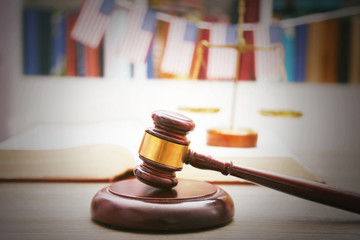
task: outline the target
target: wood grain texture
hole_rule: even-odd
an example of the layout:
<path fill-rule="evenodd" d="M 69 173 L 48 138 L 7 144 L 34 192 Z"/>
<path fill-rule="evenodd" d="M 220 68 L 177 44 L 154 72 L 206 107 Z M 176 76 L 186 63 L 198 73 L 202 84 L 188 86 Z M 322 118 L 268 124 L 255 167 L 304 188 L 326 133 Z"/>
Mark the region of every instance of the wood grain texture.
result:
<path fill-rule="evenodd" d="M 174 239 L 315 239 L 360 239 L 360 219 L 358 215 L 316 204 L 263 188 L 254 186 L 223 185 L 222 188 L 232 195 L 235 205 L 235 216 L 233 221 L 228 225 L 206 231 L 167 234 L 136 232 L 129 232 L 105 228 L 91 221 L 90 216 L 90 203 L 94 194 L 106 185 L 97 183 L 17 183 L 0 184 L 2 195 L 1 201 L 0 232 L 0 239 L 118 239 L 166 239 L 170 237 Z"/>
<path fill-rule="evenodd" d="M 184 162 L 193 166 L 201 169 L 218 171 L 225 175 L 230 175 L 238 177 L 260 185 L 264 186 L 289 194 L 309 200 L 349 211 L 360 214 L 360 194 L 353 192 L 344 189 L 329 185 L 301 179 L 288 176 L 246 167 L 239 165 L 234 165 L 232 161 L 224 162 L 214 159 L 213 157 L 196 153 L 191 150 Z"/>
<path fill-rule="evenodd" d="M 141 240 L 162 239 L 249 239 L 327 239 L 360 239 L 360 215 L 352 213 L 311 202 L 265 188 L 252 185 L 219 185 L 234 198 L 235 212 L 234 220 L 228 225 L 206 231 L 168 234 L 130 232 L 108 229 L 91 222 L 90 213 L 91 198 L 102 188 L 107 185 L 103 183 L 20 183 L 2 182 L 0 186 L 0 239 L 84 239 L 88 240 L 95 239 L 137 239 Z M 321 175 L 328 183 L 354 191 L 360 191 L 359 154 L 321 153 L 317 154 L 299 154 L 299 157 L 308 159 L 310 168 Z"/>
<path fill-rule="evenodd" d="M 94 220 L 111 228 L 131 229 L 133 231 L 150 231 L 179 232 L 209 228 L 227 224 L 232 220 L 234 213 L 234 205 L 232 199 L 225 191 L 218 187 L 209 183 L 198 181 L 184 180 L 180 179 L 178 184 L 175 188 L 165 191 L 151 187 L 134 178 L 113 183 L 109 186 L 102 189 L 93 197 L 91 207 L 91 215 Z"/>

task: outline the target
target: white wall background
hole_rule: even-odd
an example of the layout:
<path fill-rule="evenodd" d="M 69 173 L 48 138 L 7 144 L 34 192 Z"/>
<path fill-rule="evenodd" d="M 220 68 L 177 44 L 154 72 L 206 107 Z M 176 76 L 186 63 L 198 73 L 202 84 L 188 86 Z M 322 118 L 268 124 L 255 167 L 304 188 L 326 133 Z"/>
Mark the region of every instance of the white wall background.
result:
<path fill-rule="evenodd" d="M 85 123 L 112 120 L 131 119 L 151 122 L 150 116 L 152 111 L 159 109 L 177 110 L 178 106 L 197 106 L 220 107 L 221 111 L 216 114 L 190 114 L 199 127 L 229 126 L 232 86 L 231 82 L 196 82 L 167 80 L 161 81 L 148 81 L 141 83 L 120 83 L 114 80 L 84 79 L 28 79 L 20 79 L 15 85 L 10 126 L 10 133 L 16 133 L 37 123 Z M 297 119 L 262 117 L 256 111 L 263 106 L 282 107 L 285 97 L 281 96 L 285 92 L 283 87 L 271 88 L 264 97 L 262 85 L 254 83 L 243 83 L 238 85 L 238 94 L 235 125 L 239 127 L 251 127 L 258 130 L 260 135 L 262 130 L 270 131 L 276 135 L 292 149 L 302 151 L 338 151 L 355 152 L 359 151 L 360 135 L 360 88 L 356 86 L 300 84 L 291 84 L 289 90 L 292 101 L 291 108 L 303 112 L 303 117 Z"/>
<path fill-rule="evenodd" d="M 21 75 L 21 1 L 1 1 L 1 17 L 0 32 L 2 32 L 0 48 L 1 63 L 0 67 L 1 73 L 1 88 L 0 94 L 7 93 L 8 104 L 0 104 L 0 114 L 6 115 L 7 122 L 6 131 L 9 135 L 14 135 L 36 124 L 43 123 L 85 123 L 112 120 L 131 119 L 149 121 L 151 112 L 157 109 L 166 109 L 175 110 L 180 106 L 212 106 L 220 107 L 221 111 L 215 115 L 199 115 L 191 114 L 199 127 L 203 128 L 220 125 L 229 125 L 231 96 L 233 84 L 229 82 L 198 82 L 170 80 L 148 80 L 132 82 L 122 82 L 112 79 L 25 77 Z M 284 86 L 273 86 L 269 91 L 265 91 L 266 87 L 258 83 L 240 83 L 237 88 L 238 93 L 236 119 L 236 126 L 252 127 L 260 132 L 269 130 L 276 135 L 295 152 L 300 151 L 320 152 L 324 151 L 337 152 L 359 152 L 360 140 L 360 87 L 349 85 L 292 84 L 288 87 L 291 98 L 291 107 L 304 113 L 304 117 L 297 119 L 286 119 L 263 117 L 257 114 L 259 106 L 278 107 L 287 107 Z M 9 10 L 12 14 L 2 15 Z"/>

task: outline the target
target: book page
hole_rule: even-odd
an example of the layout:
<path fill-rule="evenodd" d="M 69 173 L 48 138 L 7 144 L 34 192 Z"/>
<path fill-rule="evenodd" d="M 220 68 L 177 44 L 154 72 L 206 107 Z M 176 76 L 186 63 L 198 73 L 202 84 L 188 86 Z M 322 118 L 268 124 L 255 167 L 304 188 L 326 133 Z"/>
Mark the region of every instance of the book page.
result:
<path fill-rule="evenodd" d="M 130 121 L 121 121 L 117 122 L 106 122 L 90 124 L 45 124 L 37 125 L 25 132 L 0 143 L 0 179 L 29 179 L 62 180 L 109 180 L 130 172 L 137 165 L 142 163 L 138 156 L 138 151 L 144 132 L 147 127 L 146 124 Z M 189 134 L 189 138 L 192 142 L 189 147 L 195 151 L 225 161 L 229 160 L 245 166 L 315 181 L 322 181 L 318 177 L 311 173 L 301 161 L 295 156 L 271 134 L 263 132 L 259 133 L 257 148 L 230 148 L 205 146 L 206 134 L 199 132 Z M 241 179 L 229 176 L 225 176 L 217 172 L 201 170 L 185 165 L 183 170 L 177 173 L 178 178 L 183 178 L 216 182 L 244 182 Z"/>

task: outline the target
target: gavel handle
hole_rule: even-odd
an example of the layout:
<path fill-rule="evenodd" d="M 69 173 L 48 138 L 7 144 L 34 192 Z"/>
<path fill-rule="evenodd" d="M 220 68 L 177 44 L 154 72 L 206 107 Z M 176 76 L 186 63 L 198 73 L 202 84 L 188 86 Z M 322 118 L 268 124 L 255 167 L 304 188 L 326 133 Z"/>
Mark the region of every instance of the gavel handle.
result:
<path fill-rule="evenodd" d="M 243 166 L 235 165 L 231 162 L 224 162 L 217 160 L 210 156 L 202 155 L 190 150 L 184 162 L 194 167 L 201 169 L 215 170 L 225 175 L 230 175 L 241 178 L 248 181 L 271 188 L 292 195 L 309 200 L 345 210 L 360 214 L 360 194 L 354 193 L 324 184 L 288 176 L 249 168 Z"/>

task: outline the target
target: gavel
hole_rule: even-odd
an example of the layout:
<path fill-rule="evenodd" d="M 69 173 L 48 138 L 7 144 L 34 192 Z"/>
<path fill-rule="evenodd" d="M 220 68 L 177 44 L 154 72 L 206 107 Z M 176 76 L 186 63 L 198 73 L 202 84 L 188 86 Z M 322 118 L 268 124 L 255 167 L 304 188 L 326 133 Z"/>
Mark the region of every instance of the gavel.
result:
<path fill-rule="evenodd" d="M 302 198 L 337 208 L 360 214 L 360 194 L 352 192 L 324 184 L 280 174 L 268 172 L 233 164 L 231 161 L 225 162 L 216 159 L 210 156 L 201 154 L 189 149 L 190 142 L 187 138 L 186 135 L 195 128 L 195 124 L 190 118 L 178 113 L 167 111 L 155 111 L 152 115 L 155 127 L 149 128 L 145 131 L 139 150 L 139 157 L 143 162 L 133 170 L 137 179 L 146 184 L 161 189 L 171 189 L 177 185 L 176 171 L 181 171 L 184 163 L 200 169 L 204 169 L 218 171 L 225 175 L 230 175 L 292 195 Z"/>

